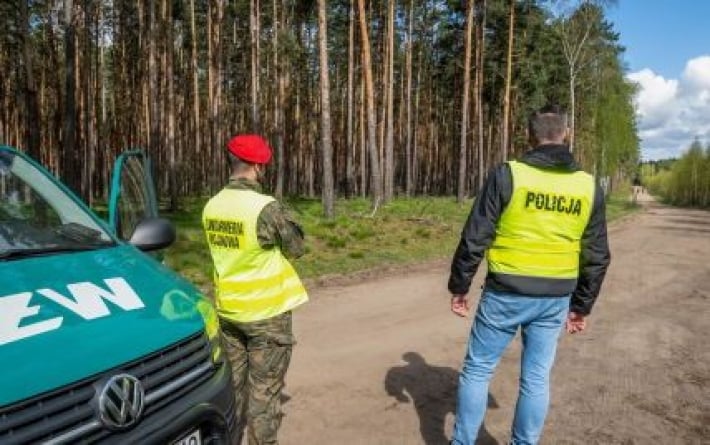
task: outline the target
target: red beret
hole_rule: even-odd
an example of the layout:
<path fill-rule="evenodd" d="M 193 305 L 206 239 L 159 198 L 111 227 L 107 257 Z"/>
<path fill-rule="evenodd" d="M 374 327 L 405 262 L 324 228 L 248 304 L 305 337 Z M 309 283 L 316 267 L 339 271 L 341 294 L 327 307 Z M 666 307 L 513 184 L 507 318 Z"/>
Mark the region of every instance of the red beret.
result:
<path fill-rule="evenodd" d="M 227 149 L 236 157 L 244 161 L 257 164 L 266 164 L 270 161 L 272 154 L 271 148 L 265 140 L 261 136 L 253 134 L 235 135 L 227 144 Z"/>

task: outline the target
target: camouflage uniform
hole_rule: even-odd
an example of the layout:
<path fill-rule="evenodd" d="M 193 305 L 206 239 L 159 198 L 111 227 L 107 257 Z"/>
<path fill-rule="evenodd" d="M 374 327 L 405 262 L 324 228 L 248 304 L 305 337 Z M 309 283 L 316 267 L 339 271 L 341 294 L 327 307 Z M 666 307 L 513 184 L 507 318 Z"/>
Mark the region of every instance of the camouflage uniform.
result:
<path fill-rule="evenodd" d="M 281 404 L 281 392 L 284 386 L 284 379 L 290 360 L 293 346 L 295 342 L 292 330 L 292 316 L 290 311 L 268 319 L 246 323 L 241 323 L 228 320 L 220 320 L 225 345 L 232 366 L 237 414 L 240 424 L 238 428 L 238 439 L 242 436 L 246 419 L 248 445 L 278 444 L 277 433 L 282 419 Z M 257 234 L 260 246 L 265 249 L 279 248 L 287 258 L 296 258 L 304 254 L 303 233 L 300 227 L 289 218 L 287 210 L 284 205 L 277 201 L 269 204 L 261 211 L 257 221 Z M 254 190 L 261 193 L 261 188 L 258 183 L 241 178 L 231 178 L 227 188 Z"/>

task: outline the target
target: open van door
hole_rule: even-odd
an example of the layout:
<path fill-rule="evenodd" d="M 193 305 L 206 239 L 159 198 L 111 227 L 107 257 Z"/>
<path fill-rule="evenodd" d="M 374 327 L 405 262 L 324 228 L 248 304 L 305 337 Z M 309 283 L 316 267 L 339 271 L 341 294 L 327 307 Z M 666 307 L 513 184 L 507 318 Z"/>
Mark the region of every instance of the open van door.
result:
<path fill-rule="evenodd" d="M 158 205 L 151 170 L 150 158 L 141 150 L 133 150 L 120 155 L 114 164 L 109 201 L 109 226 L 117 237 L 134 245 L 140 249 L 146 251 L 161 249 L 171 244 L 175 239 L 175 230 L 171 223 L 159 217 L 158 212 Z"/>

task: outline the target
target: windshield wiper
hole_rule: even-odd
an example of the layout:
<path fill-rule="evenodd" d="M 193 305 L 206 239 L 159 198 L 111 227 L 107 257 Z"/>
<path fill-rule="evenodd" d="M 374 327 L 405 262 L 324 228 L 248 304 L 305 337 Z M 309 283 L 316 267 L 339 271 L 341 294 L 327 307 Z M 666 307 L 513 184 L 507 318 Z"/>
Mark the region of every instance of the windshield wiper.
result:
<path fill-rule="evenodd" d="M 0 250 L 0 260 L 12 260 L 36 256 L 48 255 L 60 253 L 75 252 L 95 250 L 115 245 L 115 243 L 106 241 L 98 243 L 69 246 L 65 245 L 48 247 L 15 249 Z"/>
<path fill-rule="evenodd" d="M 55 233 L 74 242 L 83 244 L 96 242 L 101 240 L 102 233 L 99 231 L 75 222 L 69 222 L 55 229 Z"/>

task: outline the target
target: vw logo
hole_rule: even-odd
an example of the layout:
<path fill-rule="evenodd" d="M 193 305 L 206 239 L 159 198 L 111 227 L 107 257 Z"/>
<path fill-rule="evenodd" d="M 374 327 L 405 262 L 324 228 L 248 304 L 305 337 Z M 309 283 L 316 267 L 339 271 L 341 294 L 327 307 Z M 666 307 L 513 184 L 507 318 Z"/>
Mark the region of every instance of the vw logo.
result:
<path fill-rule="evenodd" d="M 108 427 L 114 429 L 121 429 L 130 427 L 137 422 L 141 415 L 144 407 L 144 390 L 140 381 L 134 376 L 127 374 L 118 374 L 110 378 L 101 391 L 98 402 L 101 421 Z"/>

